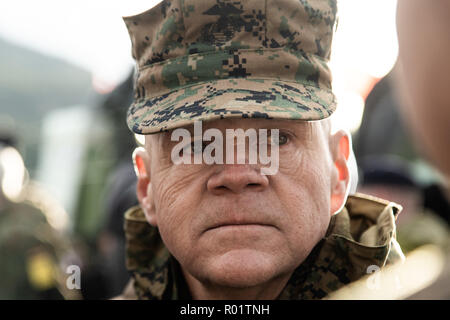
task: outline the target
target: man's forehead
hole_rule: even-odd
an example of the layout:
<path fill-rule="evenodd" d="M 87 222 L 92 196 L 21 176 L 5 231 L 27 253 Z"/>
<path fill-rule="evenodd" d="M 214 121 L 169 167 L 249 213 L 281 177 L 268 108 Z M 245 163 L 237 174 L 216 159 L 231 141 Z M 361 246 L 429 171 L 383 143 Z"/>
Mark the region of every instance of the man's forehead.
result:
<path fill-rule="evenodd" d="M 256 129 L 254 130 L 263 129 L 288 129 L 292 131 L 302 131 L 309 130 L 315 126 L 314 121 L 302 121 L 266 119 L 245 119 L 238 118 L 234 119 L 223 119 L 211 121 L 203 121 L 199 127 L 199 121 L 197 124 L 197 128 L 201 127 L 203 131 L 210 129 L 217 129 L 223 131 L 227 129 Z M 195 131 L 195 124 L 190 124 L 190 125 L 177 128 L 180 129 L 185 129 L 192 133 Z M 170 137 L 173 131 L 177 129 L 162 132 L 163 135 Z"/>

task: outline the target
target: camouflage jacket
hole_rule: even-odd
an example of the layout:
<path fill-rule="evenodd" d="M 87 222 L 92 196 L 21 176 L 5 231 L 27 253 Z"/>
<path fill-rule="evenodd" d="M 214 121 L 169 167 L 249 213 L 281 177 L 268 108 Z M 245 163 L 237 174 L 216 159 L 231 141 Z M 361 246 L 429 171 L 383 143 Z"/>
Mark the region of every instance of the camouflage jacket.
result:
<path fill-rule="evenodd" d="M 314 248 L 308 257 L 294 272 L 278 298 L 291 300 L 302 299 L 320 299 L 343 286 L 360 278 L 368 273 L 368 268 L 372 266 L 382 267 L 405 258 L 396 240 L 396 232 L 395 221 L 397 215 L 401 210 L 401 206 L 394 203 L 365 195 L 359 194 L 348 198 L 345 208 L 331 219 L 326 235 Z M 162 242 L 157 229 L 148 224 L 142 211 L 139 207 L 133 207 L 125 213 L 125 228 L 127 243 L 127 267 L 132 275 L 132 279 L 119 299 L 191 299 L 187 285 L 182 275 L 179 264 L 171 255 Z"/>

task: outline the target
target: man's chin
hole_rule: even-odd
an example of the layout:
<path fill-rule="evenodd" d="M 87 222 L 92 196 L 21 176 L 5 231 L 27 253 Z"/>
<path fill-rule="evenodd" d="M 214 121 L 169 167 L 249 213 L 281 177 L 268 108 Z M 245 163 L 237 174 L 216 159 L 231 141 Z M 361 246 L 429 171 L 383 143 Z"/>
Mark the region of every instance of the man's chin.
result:
<path fill-rule="evenodd" d="M 199 269 L 206 271 L 198 278 L 202 278 L 208 282 L 216 285 L 237 288 L 248 288 L 266 283 L 280 276 L 280 265 L 274 262 L 278 259 L 266 253 L 248 249 L 232 250 L 210 260 L 209 265 Z"/>

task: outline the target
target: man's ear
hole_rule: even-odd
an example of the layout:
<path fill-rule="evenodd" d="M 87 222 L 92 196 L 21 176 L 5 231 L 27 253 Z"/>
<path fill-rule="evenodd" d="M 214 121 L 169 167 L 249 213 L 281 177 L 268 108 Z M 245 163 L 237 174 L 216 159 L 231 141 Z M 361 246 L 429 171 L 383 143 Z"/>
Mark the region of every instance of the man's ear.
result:
<path fill-rule="evenodd" d="M 330 137 L 330 146 L 333 163 L 331 178 L 331 200 L 330 213 L 333 215 L 341 211 L 346 202 L 349 191 L 350 177 L 348 162 L 351 152 L 351 140 L 350 135 L 341 129 Z"/>
<path fill-rule="evenodd" d="M 138 179 L 137 184 L 137 197 L 141 207 L 145 214 L 147 220 L 152 226 L 157 226 L 156 217 L 155 211 L 154 200 L 152 196 L 151 179 L 150 164 L 150 158 L 148 152 L 144 148 L 140 147 L 134 150 L 133 155 L 133 160 L 136 174 Z"/>

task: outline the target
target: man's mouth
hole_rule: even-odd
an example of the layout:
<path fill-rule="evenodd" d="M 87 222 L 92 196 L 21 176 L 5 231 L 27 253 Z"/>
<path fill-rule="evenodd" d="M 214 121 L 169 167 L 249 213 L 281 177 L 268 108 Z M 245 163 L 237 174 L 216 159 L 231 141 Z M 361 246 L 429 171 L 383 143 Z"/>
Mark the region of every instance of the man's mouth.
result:
<path fill-rule="evenodd" d="M 243 231 L 245 230 L 249 230 L 257 228 L 268 227 L 274 227 L 276 226 L 270 224 L 257 222 L 222 222 L 224 223 L 219 223 L 212 226 L 206 229 L 205 232 L 218 229 L 222 229 L 239 230 Z"/>

